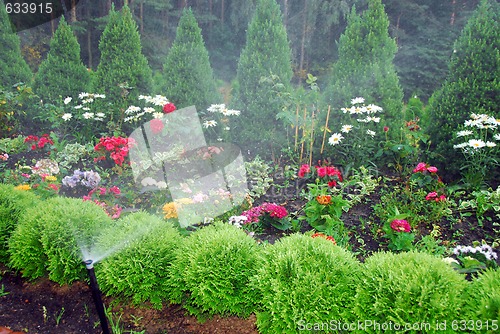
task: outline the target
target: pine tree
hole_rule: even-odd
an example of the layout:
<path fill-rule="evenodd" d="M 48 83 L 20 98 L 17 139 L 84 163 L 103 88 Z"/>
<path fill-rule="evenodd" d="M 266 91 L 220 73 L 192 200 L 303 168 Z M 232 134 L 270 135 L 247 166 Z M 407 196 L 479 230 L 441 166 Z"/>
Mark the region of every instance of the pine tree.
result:
<path fill-rule="evenodd" d="M 239 126 L 236 132 L 235 141 L 245 148 L 256 149 L 253 153 L 265 155 L 269 153 L 269 148 L 279 148 L 284 142 L 284 130 L 282 124 L 276 120 L 276 116 L 284 107 L 284 99 L 291 90 L 292 69 L 291 64 L 291 52 L 286 31 L 282 21 L 282 16 L 279 5 L 273 0 L 259 0 L 256 10 L 247 30 L 246 44 L 240 55 L 237 71 L 237 78 L 238 86 L 236 94 L 237 102 L 237 108 L 241 110 L 241 115 L 238 120 Z"/>
<path fill-rule="evenodd" d="M 74 34 L 72 29 L 66 22 L 62 15 L 58 28 L 50 42 L 50 50 L 45 60 L 41 63 L 38 71 L 35 76 L 33 87 L 34 90 L 43 100 L 52 101 L 58 98 L 75 97 L 81 92 L 85 92 L 89 90 L 90 80 L 90 75 L 80 58 L 80 46 Z"/>
<path fill-rule="evenodd" d="M 101 53 L 101 58 L 94 77 L 92 85 L 94 93 L 104 93 L 108 102 L 120 103 L 122 107 L 135 102 L 139 94 L 151 94 L 152 82 L 152 72 L 144 55 L 142 54 L 140 36 L 138 32 L 137 25 L 132 17 L 129 7 L 125 5 L 120 12 L 115 11 L 113 6 L 109 14 L 109 20 L 101 37 L 99 45 L 99 49 Z"/>
<path fill-rule="evenodd" d="M 453 53 L 449 63 L 449 71 L 445 82 L 442 87 L 433 94 L 429 102 L 430 118 L 430 124 L 428 130 L 432 143 L 431 147 L 435 164 L 444 169 L 449 177 L 457 177 L 463 161 L 460 151 L 453 148 L 453 143 L 454 134 L 457 130 L 472 113 L 483 114 L 500 118 L 500 36 L 500 24 L 499 19 L 500 5 L 494 1 L 482 0 L 478 8 L 470 19 L 455 43 Z"/>
<path fill-rule="evenodd" d="M 2 78 L 0 85 L 2 87 L 9 87 L 17 83 L 22 82 L 28 84 L 30 83 L 32 76 L 31 70 L 24 59 L 21 53 L 19 37 L 14 33 L 11 27 L 9 18 L 5 8 L 4 2 L 0 0 L 0 71 Z"/>
<path fill-rule="evenodd" d="M 375 103 L 384 109 L 384 125 L 390 125 L 399 118 L 403 105 L 403 94 L 393 62 L 397 49 L 396 41 L 390 37 L 388 32 L 389 22 L 381 0 L 370 0 L 368 9 L 361 15 L 357 14 L 354 6 L 351 12 L 346 30 L 339 40 L 339 60 L 334 64 L 331 76 L 331 85 L 326 93 L 328 103 L 337 109 L 350 106 L 350 100 L 355 97 L 364 97 L 367 103 Z"/>
<path fill-rule="evenodd" d="M 201 30 L 191 9 L 184 9 L 177 30 L 175 39 L 172 46 L 169 51 L 164 65 L 163 76 L 163 83 L 160 88 L 161 94 L 166 96 L 179 108 L 185 107 L 193 105 L 199 110 L 204 110 L 214 103 L 220 103 L 220 96 L 217 90 L 216 84 L 210 64 L 209 57 L 201 34 Z"/>

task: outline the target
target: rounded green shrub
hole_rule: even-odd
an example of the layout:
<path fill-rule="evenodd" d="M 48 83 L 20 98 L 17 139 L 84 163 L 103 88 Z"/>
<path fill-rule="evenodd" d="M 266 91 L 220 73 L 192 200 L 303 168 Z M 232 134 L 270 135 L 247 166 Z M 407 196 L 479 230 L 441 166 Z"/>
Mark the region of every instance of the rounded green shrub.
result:
<path fill-rule="evenodd" d="M 60 284 L 70 283 L 87 277 L 85 267 L 82 263 L 82 247 L 87 247 L 94 244 L 97 236 L 104 226 L 110 224 L 111 220 L 101 207 L 92 202 L 74 198 L 55 197 L 42 202 L 26 210 L 24 214 L 20 217 L 19 222 L 9 241 L 10 265 L 14 268 L 22 271 L 23 276 L 28 278 L 33 279 L 49 274 L 50 279 Z"/>
<path fill-rule="evenodd" d="M 106 294 L 128 298 L 134 303 L 138 304 L 147 301 L 151 302 L 154 307 L 161 308 L 163 301 L 168 300 L 166 293 L 165 285 L 168 279 L 168 268 L 174 258 L 175 251 L 179 246 L 182 240 L 180 233 L 170 222 L 166 222 L 160 218 L 144 212 L 138 212 L 126 216 L 116 221 L 104 231 L 98 241 L 98 247 L 104 249 L 109 248 L 115 251 L 100 264 L 96 266 L 96 272 L 101 288 Z"/>
<path fill-rule="evenodd" d="M 466 302 L 466 315 L 459 318 L 465 320 L 481 321 L 480 322 L 485 325 L 488 320 L 491 325 L 495 319 L 497 324 L 500 327 L 500 270 L 489 270 L 482 273 L 472 281 L 468 288 L 464 299 Z M 475 327 L 478 332 L 484 332 L 485 327 L 481 328 Z"/>
<path fill-rule="evenodd" d="M 362 321 L 370 320 L 370 324 L 363 328 L 364 332 L 371 333 L 382 332 L 377 325 L 392 323 L 395 330 L 397 325 L 402 326 L 427 323 L 433 326 L 446 321 L 449 325 L 444 333 L 453 333 L 451 326 L 452 321 L 460 318 L 462 303 L 462 295 L 467 284 L 466 279 L 440 258 L 425 253 L 411 252 L 397 254 L 393 253 L 380 252 L 371 256 L 366 260 L 363 271 L 363 278 L 357 289 L 355 307 L 355 312 Z M 422 332 L 411 327 L 407 332 L 418 333 Z M 399 332 L 385 327 L 387 333 Z M 430 332 L 434 332 L 435 327 L 431 327 Z M 425 332 L 429 332 L 428 328 Z"/>
<path fill-rule="evenodd" d="M 4 184 L 0 184 L 0 263 L 8 263 L 9 258 L 8 253 L 8 241 L 11 235 L 18 223 L 20 215 L 28 208 L 34 205 L 39 201 L 38 197 L 31 192 L 15 189 L 13 185 Z"/>
<path fill-rule="evenodd" d="M 252 286 L 261 293 L 260 310 L 256 313 L 257 319 L 257 326 L 260 333 L 297 333 L 303 330 L 315 329 L 319 332 L 327 332 L 330 328 L 330 321 L 343 323 L 353 320 L 351 307 L 353 303 L 356 287 L 359 281 L 360 264 L 351 253 L 335 245 L 329 240 L 322 238 L 313 238 L 309 235 L 295 234 L 280 240 L 273 245 L 267 247 L 264 252 L 264 260 L 252 282 Z M 312 324 L 327 325 L 322 329 L 318 328 Z"/>
<path fill-rule="evenodd" d="M 257 300 L 257 293 L 250 285 L 250 279 L 255 274 L 260 263 L 259 258 L 260 248 L 254 239 L 249 236 L 242 230 L 230 225 L 219 222 L 196 231 L 187 237 L 179 248 L 170 270 L 169 291 L 171 303 L 183 303 L 185 308 L 191 313 L 199 317 L 208 314 L 234 315 L 246 317 L 255 311 L 255 304 Z"/>

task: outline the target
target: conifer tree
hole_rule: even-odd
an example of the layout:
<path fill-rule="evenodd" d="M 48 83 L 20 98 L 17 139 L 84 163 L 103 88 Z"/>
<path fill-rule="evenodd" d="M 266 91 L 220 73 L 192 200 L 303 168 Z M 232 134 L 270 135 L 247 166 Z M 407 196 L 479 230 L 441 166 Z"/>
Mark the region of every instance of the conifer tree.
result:
<path fill-rule="evenodd" d="M 94 93 L 102 93 L 106 94 L 106 100 L 116 103 L 119 102 L 124 106 L 131 103 L 135 103 L 139 94 L 151 94 L 152 82 L 152 72 L 145 57 L 142 53 L 141 43 L 137 25 L 133 19 L 129 8 L 126 4 L 120 12 L 115 11 L 114 5 L 110 11 L 108 22 L 100 39 L 99 48 L 101 55 L 100 61 L 95 74 L 92 85 Z"/>
<path fill-rule="evenodd" d="M 80 46 L 77 39 L 74 34 L 72 29 L 66 22 L 62 15 L 58 28 L 50 42 L 50 50 L 45 60 L 41 63 L 34 80 L 33 89 L 43 100 L 52 101 L 58 98 L 75 97 L 81 92 L 85 92 L 89 90 L 90 80 L 90 75 L 80 58 Z"/>
<path fill-rule="evenodd" d="M 453 149 L 454 135 L 458 128 L 472 113 L 479 114 L 487 114 L 496 118 L 500 119 L 500 21 L 500 5 L 494 1 L 488 0 L 482 0 L 455 43 L 453 52 L 449 64 L 449 71 L 446 80 L 440 89 L 433 94 L 429 102 L 430 118 L 428 133 L 432 142 L 431 149 L 435 163 L 440 167 L 446 170 L 446 175 L 453 177 L 458 176 L 463 160 L 459 150 Z"/>
<path fill-rule="evenodd" d="M 259 0 L 254 14 L 247 31 L 246 44 L 240 55 L 237 71 L 237 80 L 238 86 L 236 94 L 236 100 L 237 108 L 241 110 L 241 115 L 238 120 L 239 126 L 234 140 L 242 146 L 262 155 L 269 153 L 269 147 L 278 149 L 284 142 L 284 131 L 282 123 L 276 120 L 276 116 L 284 107 L 286 97 L 291 91 L 291 79 L 293 74 L 291 66 L 291 52 L 286 30 L 282 21 L 282 15 L 278 3 L 274 0 Z"/>
<path fill-rule="evenodd" d="M 168 53 L 164 66 L 163 75 L 163 83 L 160 88 L 161 94 L 166 96 L 179 108 L 185 107 L 193 105 L 199 110 L 204 110 L 214 103 L 220 103 L 220 96 L 217 90 L 216 84 L 210 64 L 209 56 L 207 51 L 201 34 L 201 30 L 191 9 L 184 9 L 178 25 L 174 42 Z"/>
<path fill-rule="evenodd" d="M 350 99 L 357 97 L 364 97 L 367 103 L 373 103 L 380 106 L 384 109 L 384 125 L 390 125 L 401 117 L 403 93 L 393 62 L 397 49 L 396 41 L 388 35 L 389 21 L 381 0 L 369 0 L 369 8 L 360 15 L 356 14 L 356 7 L 352 9 L 345 32 L 340 38 L 338 46 L 339 50 L 339 60 L 333 65 L 331 84 L 326 93 L 327 103 L 337 109 L 350 106 Z"/>
<path fill-rule="evenodd" d="M 2 78 L 0 84 L 1 87 L 9 87 L 17 83 L 21 82 L 29 84 L 32 78 L 32 74 L 31 70 L 21 54 L 20 43 L 20 39 L 13 31 L 11 27 L 9 18 L 5 8 L 4 2 L 0 0 L 0 72 Z"/>

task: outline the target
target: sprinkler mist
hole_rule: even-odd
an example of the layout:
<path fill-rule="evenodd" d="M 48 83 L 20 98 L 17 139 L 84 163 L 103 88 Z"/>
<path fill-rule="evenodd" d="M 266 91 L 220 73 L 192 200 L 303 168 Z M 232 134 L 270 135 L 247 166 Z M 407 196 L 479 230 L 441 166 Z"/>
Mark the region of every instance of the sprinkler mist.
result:
<path fill-rule="evenodd" d="M 100 291 L 95 274 L 93 265 L 93 261 L 89 259 L 89 260 L 84 261 L 90 280 L 90 285 L 94 301 L 101 325 L 103 334 L 110 334 L 106 315 Z"/>

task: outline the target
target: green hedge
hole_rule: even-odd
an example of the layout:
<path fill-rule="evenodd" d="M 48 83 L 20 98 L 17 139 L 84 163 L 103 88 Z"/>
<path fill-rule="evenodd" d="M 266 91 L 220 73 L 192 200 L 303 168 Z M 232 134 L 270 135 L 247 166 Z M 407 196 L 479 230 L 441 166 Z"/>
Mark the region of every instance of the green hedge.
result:
<path fill-rule="evenodd" d="M 165 285 L 168 279 L 168 268 L 173 260 L 175 251 L 180 245 L 182 238 L 178 230 L 174 228 L 172 224 L 157 217 L 144 212 L 137 212 L 129 215 L 116 221 L 104 231 L 98 241 L 102 248 L 111 247 L 117 251 L 104 259 L 102 263 L 96 266 L 96 273 L 102 291 L 109 295 L 118 296 L 129 298 L 135 305 L 149 300 L 154 307 L 161 308 L 163 302 L 169 299 Z"/>
<path fill-rule="evenodd" d="M 179 248 L 170 270 L 169 292 L 172 303 L 183 303 L 185 308 L 192 314 L 199 316 L 216 314 L 229 315 L 229 314 L 246 317 L 255 311 L 255 304 L 258 299 L 256 292 L 250 285 L 250 280 L 260 265 L 259 258 L 260 249 L 256 241 L 249 236 L 242 230 L 228 224 L 217 222 L 193 233 L 185 239 Z"/>
<path fill-rule="evenodd" d="M 453 333 L 451 326 L 452 321 L 458 319 L 463 312 L 462 306 L 463 302 L 462 296 L 466 287 L 467 282 L 462 275 L 453 270 L 451 266 L 439 258 L 425 253 L 411 252 L 398 254 L 381 252 L 373 255 L 367 259 L 363 268 L 363 279 L 357 288 L 355 312 L 362 321 L 368 320 L 375 324 L 386 324 L 390 322 L 403 326 L 424 323 L 428 323 L 433 327 L 437 323 L 448 322 L 447 330 L 442 333 Z M 376 333 L 381 331 L 375 326 L 369 326 L 363 329 L 368 333 Z M 420 330 L 406 330 L 410 333 L 420 333 Z M 389 329 L 383 332 L 392 333 L 397 331 Z M 432 327 L 431 333 L 436 329 Z"/>
<path fill-rule="evenodd" d="M 8 241 L 11 235 L 18 223 L 20 215 L 27 209 L 35 205 L 39 201 L 38 197 L 31 192 L 15 189 L 13 185 L 4 184 L 0 184 L 0 263 L 8 263 L 9 259 L 8 250 Z"/>
<path fill-rule="evenodd" d="M 82 260 L 81 247 L 94 244 L 101 228 L 112 222 L 103 209 L 92 202 L 85 202 L 80 199 L 56 197 L 47 200 L 27 209 L 20 219 L 19 223 L 9 239 L 10 266 L 21 271 L 24 277 L 34 279 L 48 274 L 50 279 L 60 284 L 69 283 L 78 280 L 86 279 L 87 275 Z"/>
<path fill-rule="evenodd" d="M 329 240 L 322 238 L 313 238 L 307 235 L 295 234 L 280 240 L 275 244 L 266 248 L 264 261 L 252 283 L 254 289 L 259 290 L 261 295 L 260 302 L 261 311 L 257 312 L 257 325 L 261 333 L 296 333 L 314 328 L 316 324 L 330 323 L 330 321 L 339 321 L 343 323 L 353 321 L 351 308 L 357 286 L 359 282 L 360 264 L 351 253 L 335 245 Z"/>
<path fill-rule="evenodd" d="M 478 332 L 488 332 L 486 329 L 487 322 L 492 330 L 493 321 L 496 321 L 497 327 L 497 332 L 500 328 L 500 270 L 489 270 L 484 272 L 474 279 L 468 287 L 464 300 L 466 304 L 465 315 L 459 318 L 463 320 L 470 320 L 474 321 L 473 328 Z M 496 331 L 491 330 L 492 333 Z"/>

